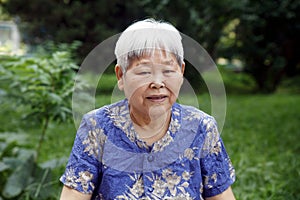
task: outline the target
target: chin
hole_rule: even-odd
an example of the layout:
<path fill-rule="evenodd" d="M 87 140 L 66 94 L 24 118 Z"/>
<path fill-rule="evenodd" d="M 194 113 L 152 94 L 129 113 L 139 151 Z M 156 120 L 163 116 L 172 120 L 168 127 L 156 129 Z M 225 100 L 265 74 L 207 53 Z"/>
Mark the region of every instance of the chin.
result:
<path fill-rule="evenodd" d="M 149 115 L 153 117 L 159 117 L 165 114 L 169 111 L 170 111 L 172 105 L 158 105 L 154 106 L 151 106 L 149 110 Z"/>

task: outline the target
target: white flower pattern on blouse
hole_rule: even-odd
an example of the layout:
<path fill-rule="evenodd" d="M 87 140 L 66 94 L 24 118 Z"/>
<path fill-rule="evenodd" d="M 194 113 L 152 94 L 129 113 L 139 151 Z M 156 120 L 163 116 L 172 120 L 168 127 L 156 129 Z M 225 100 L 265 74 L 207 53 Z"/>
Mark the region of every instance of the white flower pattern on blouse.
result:
<path fill-rule="evenodd" d="M 94 175 L 87 171 L 80 171 L 78 175 L 79 175 L 77 178 L 76 174 L 75 176 L 74 169 L 70 168 L 66 173 L 67 184 L 66 185 L 72 188 L 74 188 L 78 187 L 78 184 L 80 184 L 82 188 L 84 193 L 88 193 L 89 186 L 90 187 L 94 189 L 95 187 L 93 183 L 91 181 Z"/>
<path fill-rule="evenodd" d="M 186 190 L 189 186 L 189 182 L 188 182 L 192 175 L 190 172 L 184 171 L 181 175 L 177 175 L 172 169 L 168 168 L 164 170 L 160 176 L 153 173 L 145 178 L 152 182 L 152 186 L 153 190 L 148 199 L 158 199 L 156 200 L 168 198 L 173 199 L 180 199 L 180 197 L 184 197 L 184 199 L 192 199 L 190 194 Z M 130 190 L 121 195 L 117 196 L 117 199 L 123 199 L 121 200 L 132 199 L 143 199 L 144 190 L 143 181 L 142 177 L 135 174 L 135 176 L 128 176 L 135 181 L 132 187 L 126 185 Z M 170 194 L 170 197 L 165 195 Z"/>

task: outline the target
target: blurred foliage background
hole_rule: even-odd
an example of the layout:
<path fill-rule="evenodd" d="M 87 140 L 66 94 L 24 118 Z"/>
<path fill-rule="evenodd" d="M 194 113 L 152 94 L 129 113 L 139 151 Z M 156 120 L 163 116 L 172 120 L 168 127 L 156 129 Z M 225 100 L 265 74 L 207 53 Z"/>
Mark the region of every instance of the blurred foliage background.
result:
<path fill-rule="evenodd" d="M 183 33 L 193 38 L 201 44 L 215 60 L 220 57 L 226 58 L 230 61 L 237 59 L 242 60 L 244 71 L 252 76 L 259 91 L 268 92 L 274 92 L 284 77 L 293 77 L 299 74 L 299 37 L 300 29 L 299 24 L 300 2 L 296 0 L 277 0 L 271 1 L 251 0 L 223 0 L 191 1 L 177 0 L 173 1 L 167 0 L 160 1 L 154 0 L 134 0 L 130 1 L 112 0 L 85 1 L 75 0 L 33 0 L 29 2 L 18 0 L 2 0 L 2 13 L 12 17 L 20 27 L 24 42 L 31 45 L 41 44 L 48 40 L 58 43 L 71 43 L 75 40 L 82 42 L 82 46 L 77 50 L 81 60 L 99 43 L 114 34 L 119 33 L 136 20 L 140 20 L 149 17 L 169 21 Z"/>
<path fill-rule="evenodd" d="M 205 48 L 217 65 L 224 82 L 228 99 L 227 116 L 222 136 L 237 173 L 237 181 L 233 186 L 237 199 L 299 199 L 300 163 L 299 157 L 300 149 L 299 138 L 300 102 L 300 43 L 300 0 L 205 0 L 201 1 L 191 0 L 134 0 L 130 1 L 112 0 L 85 1 L 81 0 L 0 0 L 0 21 L 11 22 L 16 24 L 21 34 L 22 55 L 4 54 L 1 50 L 7 48 L 2 42 L 0 46 L 0 194 L 0 199 L 58 199 L 61 187 L 58 178 L 62 174 L 77 130 L 72 122 L 71 101 L 75 76 L 79 66 L 90 51 L 107 38 L 121 32 L 129 25 L 135 21 L 150 17 L 170 22 L 182 32 L 195 40 Z M 116 81 L 111 67 L 101 78 L 101 82 L 96 91 L 96 105 L 100 106 L 110 103 Z M 201 78 L 192 66 L 188 65 L 185 75 L 197 93 L 201 109 L 210 113 L 210 98 L 204 83 L 199 85 Z M 89 87 L 82 82 L 81 88 Z"/>

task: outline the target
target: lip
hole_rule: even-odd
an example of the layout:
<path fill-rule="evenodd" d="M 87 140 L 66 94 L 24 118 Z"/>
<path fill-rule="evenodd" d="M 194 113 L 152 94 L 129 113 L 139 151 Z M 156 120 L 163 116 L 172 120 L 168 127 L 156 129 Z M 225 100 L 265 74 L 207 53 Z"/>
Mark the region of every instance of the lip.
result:
<path fill-rule="evenodd" d="M 162 102 L 169 96 L 161 94 L 159 95 L 152 95 L 146 96 L 146 99 L 151 101 L 154 102 Z"/>

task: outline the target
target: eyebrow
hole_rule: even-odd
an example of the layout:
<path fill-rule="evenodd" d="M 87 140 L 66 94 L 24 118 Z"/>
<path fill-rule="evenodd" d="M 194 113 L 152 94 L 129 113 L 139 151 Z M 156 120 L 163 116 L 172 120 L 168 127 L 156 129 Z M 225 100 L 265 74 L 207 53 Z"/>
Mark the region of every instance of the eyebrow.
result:
<path fill-rule="evenodd" d="M 166 64 L 173 64 L 174 62 L 174 60 L 172 59 L 167 59 L 169 60 L 165 60 L 161 63 Z"/>
<path fill-rule="evenodd" d="M 142 59 L 142 60 L 138 62 L 138 65 L 143 64 L 151 64 L 152 62 L 151 61 L 146 59 Z M 164 60 L 160 63 L 163 64 L 173 64 L 174 62 L 174 60 L 172 59 L 166 59 L 168 60 Z"/>
<path fill-rule="evenodd" d="M 149 60 L 143 59 L 139 61 L 138 64 L 138 65 L 143 64 L 149 64 L 153 63 Z"/>

